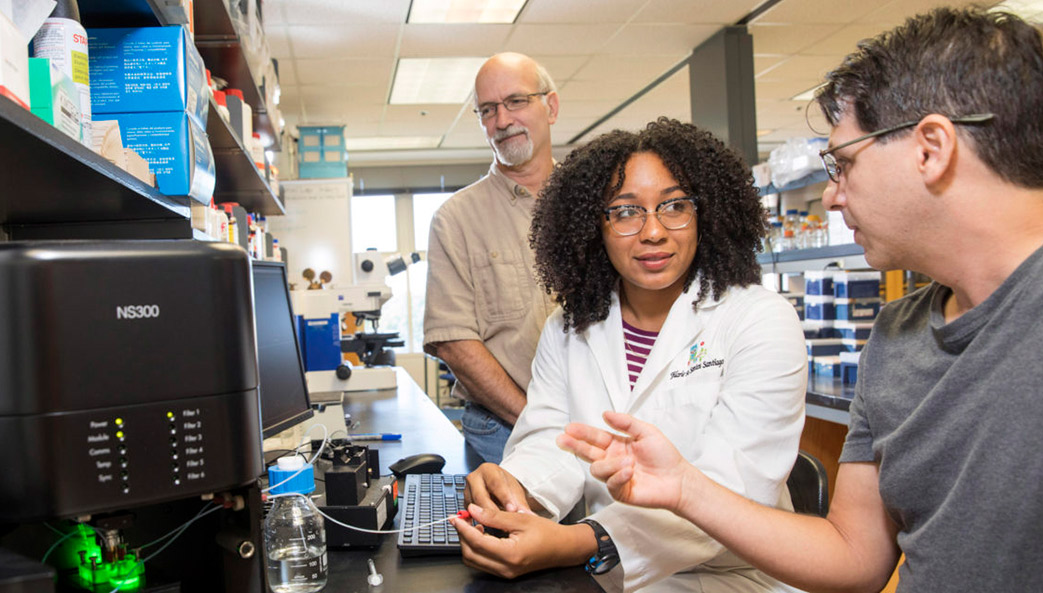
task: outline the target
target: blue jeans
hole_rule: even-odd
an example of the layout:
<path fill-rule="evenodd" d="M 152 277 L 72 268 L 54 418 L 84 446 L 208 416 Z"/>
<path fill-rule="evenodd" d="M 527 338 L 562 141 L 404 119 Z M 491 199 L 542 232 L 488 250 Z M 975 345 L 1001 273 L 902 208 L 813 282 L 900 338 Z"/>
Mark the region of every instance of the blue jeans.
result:
<path fill-rule="evenodd" d="M 482 461 L 499 464 L 502 459 L 505 445 L 511 433 L 513 427 L 481 406 L 470 402 L 465 402 L 465 410 L 461 418 L 461 422 L 466 443 Z M 472 465 L 469 460 L 468 466 Z"/>

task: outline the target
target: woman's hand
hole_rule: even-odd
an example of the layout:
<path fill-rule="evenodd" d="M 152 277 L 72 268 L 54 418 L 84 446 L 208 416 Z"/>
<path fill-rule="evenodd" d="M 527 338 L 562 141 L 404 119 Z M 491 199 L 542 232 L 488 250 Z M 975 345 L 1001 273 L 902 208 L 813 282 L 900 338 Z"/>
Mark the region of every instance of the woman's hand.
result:
<path fill-rule="evenodd" d="M 466 504 L 474 503 L 483 508 L 494 508 L 512 512 L 533 512 L 527 498 L 527 492 L 516 478 L 498 465 L 490 463 L 484 463 L 467 476 L 464 494 Z"/>
<path fill-rule="evenodd" d="M 472 504 L 467 508 L 471 515 L 480 525 L 474 526 L 467 520 L 455 516 L 450 522 L 459 532 L 462 551 L 462 558 L 465 565 L 509 579 L 534 571 L 552 567 L 580 565 L 597 551 L 597 543 L 593 531 L 587 524 L 561 525 L 551 520 L 529 513 L 504 511 Z M 503 537 L 496 537 L 485 532 L 487 527 L 507 534 Z"/>
<path fill-rule="evenodd" d="M 603 417 L 608 425 L 628 435 L 613 434 L 585 424 L 571 423 L 565 427 L 565 432 L 556 439 L 557 445 L 591 463 L 590 470 L 594 477 L 605 482 L 613 498 L 621 502 L 638 506 L 667 509 L 676 512 L 680 507 L 684 483 L 696 469 L 687 463 L 670 441 L 654 426 L 622 413 L 604 412 Z"/>

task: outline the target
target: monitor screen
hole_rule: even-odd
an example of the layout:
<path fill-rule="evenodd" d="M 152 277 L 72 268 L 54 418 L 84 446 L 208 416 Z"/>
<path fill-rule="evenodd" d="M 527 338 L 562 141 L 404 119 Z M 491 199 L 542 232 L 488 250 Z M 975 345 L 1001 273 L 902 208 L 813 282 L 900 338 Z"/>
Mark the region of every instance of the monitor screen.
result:
<path fill-rule="evenodd" d="M 254 261 L 252 265 L 255 319 L 257 343 L 260 408 L 263 438 L 267 438 L 312 416 L 303 365 L 299 347 L 295 320 L 293 316 L 284 264 L 276 262 L 262 262 Z"/>

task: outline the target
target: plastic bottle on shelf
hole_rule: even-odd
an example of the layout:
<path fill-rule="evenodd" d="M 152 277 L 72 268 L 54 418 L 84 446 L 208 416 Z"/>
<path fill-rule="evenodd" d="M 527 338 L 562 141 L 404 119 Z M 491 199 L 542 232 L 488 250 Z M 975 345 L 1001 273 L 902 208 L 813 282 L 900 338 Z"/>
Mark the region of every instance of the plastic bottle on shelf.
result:
<path fill-rule="evenodd" d="M 278 262 L 282 262 L 282 254 L 279 243 L 279 239 L 273 239 L 273 260 Z"/>
<path fill-rule="evenodd" d="M 80 95 L 81 132 L 79 140 L 84 145 L 92 148 L 91 119 L 91 107 L 89 77 L 89 56 L 87 34 L 80 21 L 80 14 L 77 0 L 58 0 L 57 4 L 34 37 L 32 41 L 34 57 L 48 58 L 52 64 L 71 79 Z"/>
<path fill-rule="evenodd" d="M 798 227 L 796 231 L 796 240 L 797 248 L 800 249 L 811 247 L 811 241 L 809 223 L 808 219 L 809 215 L 808 211 L 803 210 L 798 213 Z"/>
<path fill-rule="evenodd" d="M 811 248 L 820 247 L 825 247 L 828 243 L 828 239 L 822 222 L 820 217 L 816 215 L 810 215 L 807 217 L 808 223 L 808 232 L 807 247 Z"/>
<path fill-rule="evenodd" d="M 327 583 L 328 569 L 326 541 L 323 518 L 307 494 L 315 490 L 313 468 L 300 457 L 294 455 L 280 458 L 276 467 L 269 468 L 268 473 L 274 502 L 264 521 L 265 560 L 268 585 L 274 593 L 312 593 L 322 590 Z"/>
<path fill-rule="evenodd" d="M 777 253 L 783 251 L 783 246 L 782 242 L 783 234 L 782 222 L 778 221 L 773 221 L 771 224 L 770 239 L 771 247 L 771 251 Z"/>

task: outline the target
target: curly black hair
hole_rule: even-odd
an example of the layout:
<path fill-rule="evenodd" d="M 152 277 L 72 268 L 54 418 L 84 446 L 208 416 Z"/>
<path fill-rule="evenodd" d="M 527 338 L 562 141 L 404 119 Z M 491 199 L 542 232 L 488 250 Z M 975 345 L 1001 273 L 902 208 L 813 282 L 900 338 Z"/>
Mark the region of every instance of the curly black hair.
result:
<path fill-rule="evenodd" d="M 535 252 L 537 274 L 544 287 L 563 307 L 565 332 L 571 327 L 578 332 L 608 317 L 612 291 L 619 277 L 605 250 L 602 237 L 603 210 L 609 198 L 623 185 L 625 167 L 632 154 L 643 152 L 656 153 L 686 193 L 697 198 L 699 241 L 696 254 L 685 281 L 686 290 L 698 274 L 700 291 L 692 306 L 697 307 L 711 291 L 715 299 L 731 286 L 746 286 L 760 282 L 761 272 L 755 257 L 767 228 L 767 217 L 743 158 L 708 132 L 689 124 L 662 117 L 637 133 L 614 130 L 573 151 L 556 167 L 537 200 L 529 240 Z"/>

